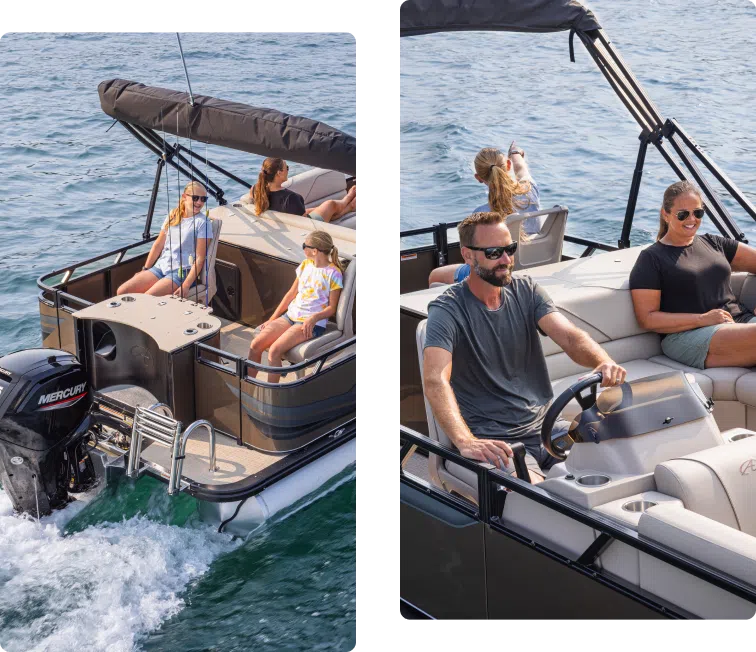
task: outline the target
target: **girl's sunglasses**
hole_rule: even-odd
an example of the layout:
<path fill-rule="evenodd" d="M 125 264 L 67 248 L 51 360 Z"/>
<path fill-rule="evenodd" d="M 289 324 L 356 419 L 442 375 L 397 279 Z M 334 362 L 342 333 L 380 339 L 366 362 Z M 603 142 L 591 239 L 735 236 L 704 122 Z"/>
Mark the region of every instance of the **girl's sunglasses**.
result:
<path fill-rule="evenodd" d="M 184 196 L 190 197 L 194 203 L 205 203 L 207 199 L 207 196 L 186 195 Z"/>
<path fill-rule="evenodd" d="M 676 216 L 679 221 L 684 221 L 692 213 L 697 220 L 701 220 L 705 214 L 705 209 L 701 208 L 692 211 L 686 210 L 681 210 L 676 213 Z"/>
<path fill-rule="evenodd" d="M 326 254 L 330 253 L 330 250 L 323 250 L 311 245 L 307 245 L 306 243 L 302 243 L 302 249 L 304 250 L 308 248 L 313 249 L 322 253 Z"/>
<path fill-rule="evenodd" d="M 486 248 L 470 246 L 466 248 L 476 251 L 482 251 L 487 259 L 494 260 L 501 258 L 502 254 L 505 253 L 510 257 L 514 255 L 517 249 L 518 243 L 514 242 L 509 245 L 497 247 L 484 247 Z"/>

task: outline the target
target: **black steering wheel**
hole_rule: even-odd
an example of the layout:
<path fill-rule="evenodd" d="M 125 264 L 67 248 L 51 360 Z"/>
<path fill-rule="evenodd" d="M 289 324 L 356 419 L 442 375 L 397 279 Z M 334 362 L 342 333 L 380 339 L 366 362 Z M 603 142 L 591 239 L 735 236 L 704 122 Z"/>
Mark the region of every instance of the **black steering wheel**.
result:
<path fill-rule="evenodd" d="M 573 441 L 569 436 L 561 435 L 555 438 L 552 434 L 553 427 L 559 415 L 572 399 L 576 399 L 583 411 L 595 406 L 597 395 L 597 387 L 602 383 L 603 375 L 599 372 L 581 379 L 569 387 L 554 399 L 544 418 L 541 431 L 541 443 L 548 453 L 559 460 L 565 460 Z M 590 387 L 590 392 L 586 395 L 582 395 L 582 391 Z"/>

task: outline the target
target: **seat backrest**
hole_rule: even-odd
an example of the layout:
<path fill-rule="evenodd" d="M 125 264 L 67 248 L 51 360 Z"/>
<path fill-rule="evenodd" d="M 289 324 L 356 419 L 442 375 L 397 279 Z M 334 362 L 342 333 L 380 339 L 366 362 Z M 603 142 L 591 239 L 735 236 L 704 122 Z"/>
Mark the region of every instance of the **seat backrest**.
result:
<path fill-rule="evenodd" d="M 510 215 L 506 218 L 506 223 L 514 240 L 518 241 L 518 250 L 515 259 L 515 270 L 520 270 L 561 261 L 563 243 L 568 213 L 567 207 L 557 205 L 550 209 L 536 212 Z M 539 218 L 542 223 L 539 233 L 523 238 L 521 236 L 521 222 L 531 218 Z"/>
<path fill-rule="evenodd" d="M 314 168 L 291 178 L 281 186 L 301 195 L 307 207 L 321 203 L 327 199 L 342 198 L 346 190 L 346 176 L 340 172 L 318 168 Z"/>
<path fill-rule="evenodd" d="M 681 499 L 686 509 L 756 537 L 756 451 L 756 438 L 747 438 L 739 441 L 713 447 L 659 464 L 654 472 L 658 491 Z"/>
<path fill-rule="evenodd" d="M 222 220 L 215 218 L 209 218 L 212 228 L 212 238 L 206 253 L 206 263 L 200 273 L 200 279 L 199 284 L 207 288 L 207 303 L 209 304 L 213 298 L 217 290 L 215 263 L 222 225 Z M 206 297 L 202 297 L 203 302 Z"/>
<path fill-rule="evenodd" d="M 423 350 L 425 342 L 427 319 L 421 321 L 418 325 L 416 332 L 416 337 L 421 377 L 421 381 L 423 384 L 423 397 L 427 421 L 428 425 L 429 437 L 443 445 L 451 448 L 452 444 L 450 440 L 436 421 L 430 405 L 425 395 L 424 390 Z M 444 460 L 440 456 L 430 453 L 429 456 L 429 472 L 434 483 L 443 488 L 444 484 L 439 474 L 443 471 L 443 464 Z"/>
<path fill-rule="evenodd" d="M 352 258 L 343 274 L 343 287 L 337 308 L 335 319 L 338 330 L 340 330 L 345 338 L 351 338 L 354 334 L 353 311 L 354 307 L 356 288 L 356 258 Z"/>

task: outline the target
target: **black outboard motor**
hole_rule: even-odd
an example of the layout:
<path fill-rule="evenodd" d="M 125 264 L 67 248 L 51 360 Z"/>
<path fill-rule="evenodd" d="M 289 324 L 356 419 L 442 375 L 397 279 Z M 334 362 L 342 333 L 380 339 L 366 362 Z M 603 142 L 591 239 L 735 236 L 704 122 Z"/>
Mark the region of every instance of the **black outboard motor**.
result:
<path fill-rule="evenodd" d="M 96 480 L 93 465 L 87 454 L 86 442 L 89 423 L 88 412 L 90 401 L 85 371 L 76 357 L 67 352 L 51 349 L 30 349 L 0 357 L 0 483 L 17 511 L 40 516 L 68 503 L 68 490 L 81 491 Z"/>

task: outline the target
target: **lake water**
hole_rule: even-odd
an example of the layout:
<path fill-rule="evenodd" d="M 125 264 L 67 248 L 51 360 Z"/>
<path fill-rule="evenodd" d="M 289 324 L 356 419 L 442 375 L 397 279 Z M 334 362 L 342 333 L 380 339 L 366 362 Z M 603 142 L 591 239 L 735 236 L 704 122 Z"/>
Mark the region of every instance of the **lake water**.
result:
<path fill-rule="evenodd" d="M 326 488 L 319 500 L 306 500 L 292 516 L 268 524 L 246 542 L 231 539 L 196 521 L 193 498 L 168 499 L 165 485 L 149 478 L 109 487 L 106 495 L 75 503 L 40 524 L 12 516 L 9 499 L 0 488 L 0 646 L 11 652 L 60 649 L 124 652 L 136 649 L 185 652 L 197 650 L 348 650 L 355 646 L 355 474 L 352 468 Z M 36 281 L 40 274 L 141 239 L 157 159 L 118 125 L 107 131 L 113 121 L 100 110 L 97 83 L 116 77 L 183 91 L 187 89 L 175 34 L 9 34 L 0 39 L 0 161 L 5 188 L 1 221 L 3 255 L 0 261 L 0 354 L 40 345 Z M 194 93 L 263 106 L 324 121 L 347 132 L 355 134 L 355 44 L 352 36 L 337 34 L 185 34 L 181 38 Z M 209 159 L 253 183 L 262 158 L 210 146 Z M 240 196 L 246 188 L 216 177 L 229 197 Z M 168 210 L 164 192 L 160 194 L 155 221 Z M 174 172 L 170 178 L 173 199 L 178 183 Z M 291 175 L 306 168 L 291 163 Z"/>
<path fill-rule="evenodd" d="M 569 61 L 568 32 L 541 34 L 482 32 L 439 34 L 401 39 L 401 227 L 405 229 L 461 220 L 486 199 L 486 189 L 473 178 L 472 159 L 482 146 L 508 147 L 512 139 L 525 149 L 534 179 L 540 186 L 542 208 L 560 204 L 570 207 L 566 233 L 617 246 L 638 150 L 640 129 L 612 90 L 579 40 L 575 39 L 576 64 Z M 756 49 L 756 7 L 748 0 L 622 0 L 593 0 L 589 4 L 608 36 L 664 117 L 674 117 L 755 204 L 756 200 L 756 76 L 753 54 Z M 663 189 L 678 179 L 654 147 L 649 148 L 631 236 L 633 244 L 650 243 L 657 229 Z M 724 202 L 752 244 L 756 243 L 756 224 L 733 200 Z M 703 230 L 717 231 L 707 218 Z M 566 245 L 565 252 L 576 254 L 575 246 Z"/>

